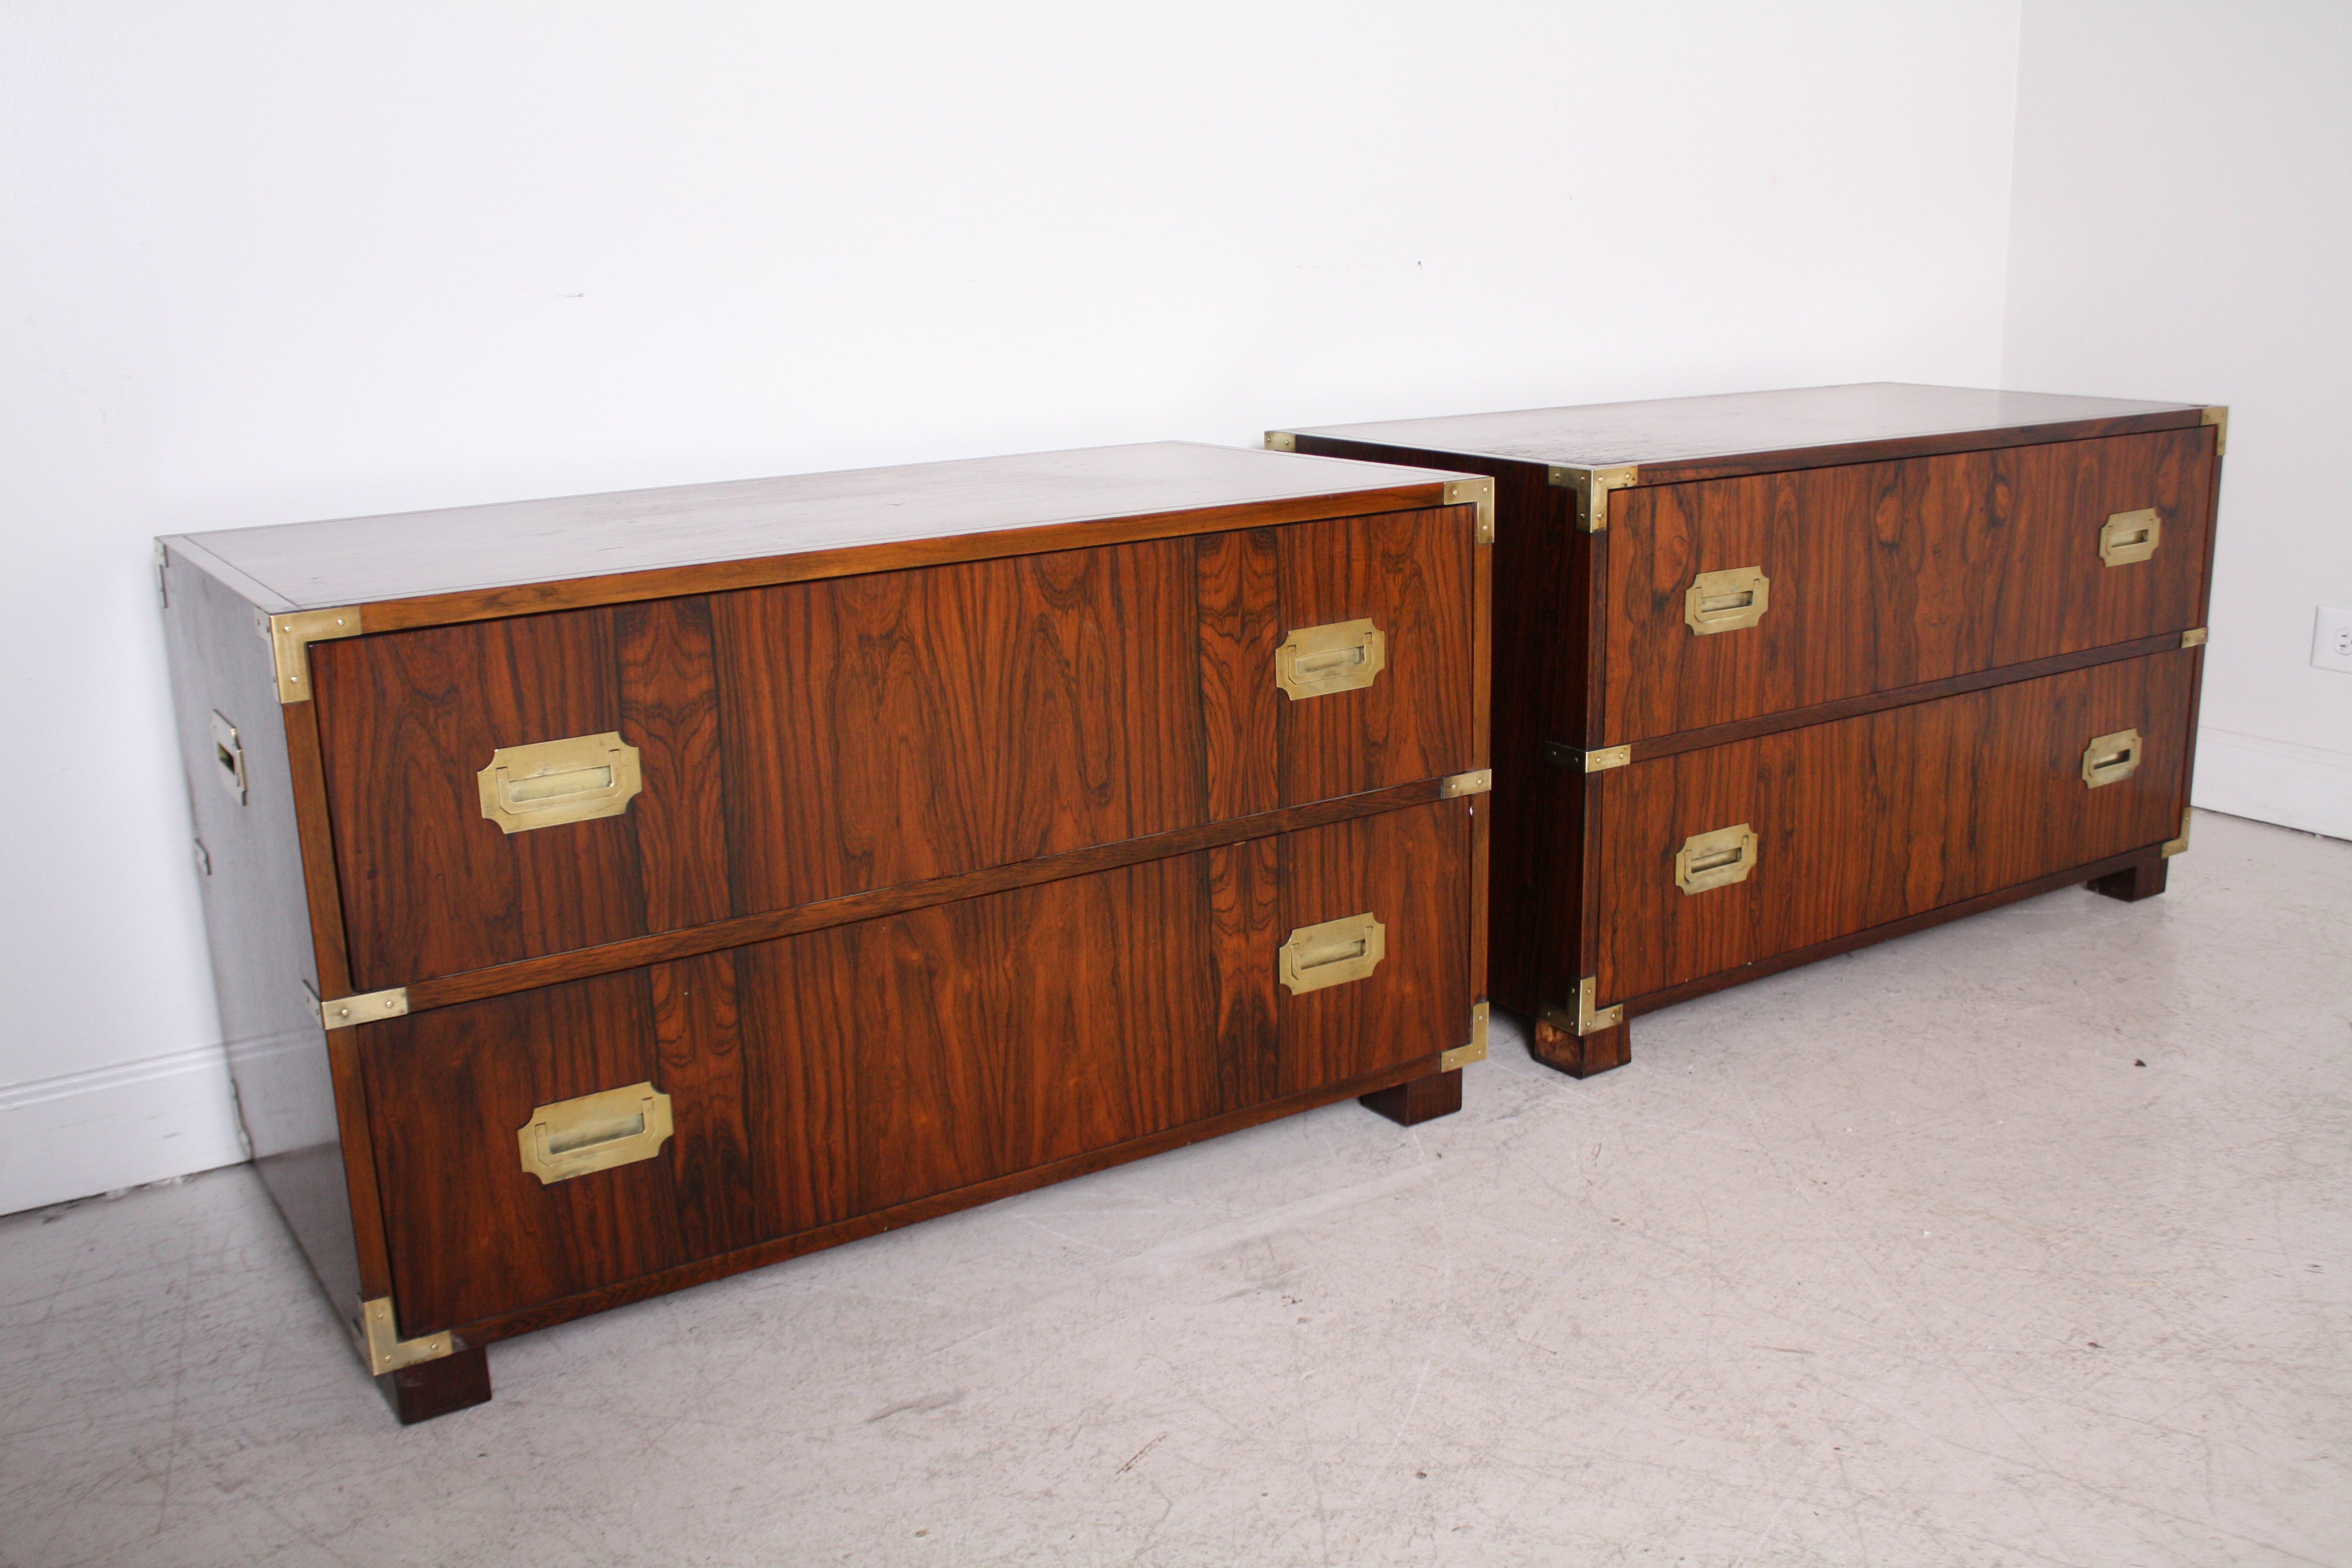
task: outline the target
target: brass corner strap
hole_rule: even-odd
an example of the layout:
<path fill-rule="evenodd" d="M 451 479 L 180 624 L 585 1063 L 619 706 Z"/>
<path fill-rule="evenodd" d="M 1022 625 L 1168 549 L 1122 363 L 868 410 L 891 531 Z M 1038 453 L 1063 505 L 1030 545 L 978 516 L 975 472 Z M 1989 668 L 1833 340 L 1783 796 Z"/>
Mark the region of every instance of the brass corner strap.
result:
<path fill-rule="evenodd" d="M 2225 455 L 2228 431 L 2229 409 L 2227 405 L 2207 406 L 2202 412 L 2201 424 L 2216 428 L 2216 456 Z"/>
<path fill-rule="evenodd" d="M 1476 509 L 1475 541 L 1479 545 L 1492 545 L 1496 535 L 1496 481 L 1488 476 L 1451 480 L 1445 483 L 1443 493 L 1443 505 L 1473 504 Z"/>
<path fill-rule="evenodd" d="M 1454 1070 L 1467 1065 L 1487 1059 L 1489 1037 L 1489 1004 L 1482 1000 L 1471 1008 L 1470 1037 L 1468 1043 L 1444 1052 L 1441 1060 L 1441 1070 Z"/>
<path fill-rule="evenodd" d="M 1441 782 L 1440 798 L 1449 799 L 1487 793 L 1492 789 L 1493 773 L 1491 769 L 1481 769 L 1446 776 Z"/>
<path fill-rule="evenodd" d="M 360 1349 L 373 1376 L 382 1376 L 404 1367 L 452 1355 L 456 1348 L 452 1334 L 447 1331 L 407 1341 L 398 1338 L 393 1302 L 389 1296 L 364 1300 L 357 1331 Z"/>
<path fill-rule="evenodd" d="M 1293 433 L 1279 431 L 1266 431 L 1264 437 L 1264 444 L 1267 450 L 1292 452 L 1296 450 L 1296 437 Z"/>
<path fill-rule="evenodd" d="M 1625 1022 L 1623 1004 L 1596 1009 L 1597 977 L 1584 977 L 1579 984 L 1576 1009 L 1572 1014 L 1566 1008 L 1546 1003 L 1541 1009 L 1541 1021 L 1559 1029 L 1581 1037 L 1616 1026 Z"/>
<path fill-rule="evenodd" d="M 2186 851 L 2190 845 L 2191 814 L 2190 809 L 2184 806 L 2181 813 L 2179 835 L 2176 837 L 2160 845 L 2160 858 L 2168 858 Z"/>
<path fill-rule="evenodd" d="M 2209 639 L 2209 630 L 2205 627 L 2195 627 L 2182 631 L 2180 646 L 2183 649 L 2207 645 Z"/>
<path fill-rule="evenodd" d="M 1545 743 L 1545 757 L 1549 764 L 1570 772 L 1594 773 L 1629 765 L 1632 760 L 1630 744 L 1587 750 L 1555 742 Z"/>
<path fill-rule="evenodd" d="M 1591 468 L 1565 465 L 1549 466 L 1547 478 L 1552 486 L 1571 490 L 1576 497 L 1576 523 L 1580 531 L 1595 533 L 1607 531 L 1611 492 L 1634 487 L 1640 481 L 1637 464 Z"/>
<path fill-rule="evenodd" d="M 312 689 L 307 648 L 313 642 L 360 636 L 363 628 L 361 610 L 356 606 L 310 611 L 268 616 L 263 629 L 271 645 L 280 704 L 297 703 L 311 700 Z"/>
<path fill-rule="evenodd" d="M 319 1005 L 323 1027 L 330 1030 L 352 1026 L 361 1023 L 404 1016 L 410 1010 L 405 987 L 395 988 L 322 1001 Z"/>

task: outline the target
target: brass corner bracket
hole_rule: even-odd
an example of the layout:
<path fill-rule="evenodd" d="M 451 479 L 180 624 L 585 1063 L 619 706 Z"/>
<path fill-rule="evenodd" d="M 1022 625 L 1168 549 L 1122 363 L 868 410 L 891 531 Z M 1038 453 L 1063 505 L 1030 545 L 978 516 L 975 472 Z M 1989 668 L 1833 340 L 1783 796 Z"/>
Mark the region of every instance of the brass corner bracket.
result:
<path fill-rule="evenodd" d="M 323 1001 L 319 1004 L 323 1028 L 330 1030 L 352 1026 L 360 1023 L 404 1016 L 409 1011 L 407 994 L 404 986 Z"/>
<path fill-rule="evenodd" d="M 1630 744 L 1586 750 L 1553 742 L 1545 743 L 1545 758 L 1549 764 L 1570 772 L 1594 773 L 1629 765 L 1632 760 Z"/>
<path fill-rule="evenodd" d="M 2191 810 L 2185 805 L 2181 812 L 2179 835 L 2175 838 L 2160 845 L 2160 858 L 2168 858 L 2185 851 L 2189 847 L 2191 821 Z"/>
<path fill-rule="evenodd" d="M 2185 630 L 2181 635 L 2180 647 L 2184 649 L 2206 645 L 2209 640 L 2209 632 L 2207 627 L 2197 627 Z"/>
<path fill-rule="evenodd" d="M 1576 496 L 1576 522 L 1580 531 L 1593 534 L 1608 529 L 1609 496 L 1613 491 L 1636 486 L 1640 476 L 1637 464 L 1591 468 L 1555 465 L 1549 467 L 1548 480 L 1554 487 L 1570 489 Z"/>
<path fill-rule="evenodd" d="M 1441 1059 L 1441 1070 L 1451 1070 L 1487 1059 L 1489 1037 L 1489 1004 L 1482 1000 L 1472 1006 L 1470 1037 L 1467 1043 L 1444 1052 Z"/>
<path fill-rule="evenodd" d="M 1622 1003 L 1604 1009 L 1595 1009 L 1597 977 L 1584 977 L 1579 984 L 1576 1012 L 1572 1015 L 1565 1008 L 1546 1003 L 1541 1010 L 1541 1020 L 1561 1030 L 1581 1037 L 1616 1026 L 1625 1022 Z"/>
<path fill-rule="evenodd" d="M 1443 505 L 1474 504 L 1476 508 L 1475 542 L 1480 545 L 1492 545 L 1496 536 L 1496 482 L 1490 476 L 1449 480 L 1444 487 Z"/>
<path fill-rule="evenodd" d="M 2204 407 L 2200 423 L 2216 428 L 2216 456 L 2225 455 L 2226 449 L 2230 410 L 2226 405 Z"/>
<path fill-rule="evenodd" d="M 1493 773 L 1491 769 L 1481 769 L 1446 776 L 1441 781 L 1440 798 L 1449 799 L 1487 793 L 1492 789 Z"/>
<path fill-rule="evenodd" d="M 398 1339 L 392 1299 L 383 1297 L 362 1301 L 361 1320 L 356 1327 L 360 1348 L 373 1376 L 380 1377 L 404 1367 L 452 1355 L 456 1348 L 452 1333 L 446 1331 L 412 1340 Z"/>
<path fill-rule="evenodd" d="M 1296 437 L 1292 433 L 1280 431 L 1267 431 L 1263 437 L 1265 449 L 1288 452 L 1296 450 Z"/>
<path fill-rule="evenodd" d="M 362 632 L 362 611 L 354 606 L 268 616 L 264 631 L 271 645 L 280 704 L 293 704 L 311 700 L 312 690 L 307 648 L 313 642 L 354 637 Z"/>

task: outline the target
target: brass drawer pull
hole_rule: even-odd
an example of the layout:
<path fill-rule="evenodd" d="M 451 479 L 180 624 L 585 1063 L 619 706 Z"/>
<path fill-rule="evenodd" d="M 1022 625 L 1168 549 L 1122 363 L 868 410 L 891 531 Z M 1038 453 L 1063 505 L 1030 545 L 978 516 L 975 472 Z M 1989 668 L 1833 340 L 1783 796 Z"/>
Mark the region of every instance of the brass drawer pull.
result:
<path fill-rule="evenodd" d="M 478 776 L 482 816 L 509 834 L 555 825 L 622 815 L 641 787 L 639 752 L 614 732 L 499 749 Z"/>
<path fill-rule="evenodd" d="M 1294 995 L 1347 983 L 1369 976 L 1385 956 L 1385 927 L 1370 911 L 1347 918 L 1294 930 L 1277 952 L 1279 980 Z"/>
<path fill-rule="evenodd" d="M 2099 553 L 2109 567 L 2150 559 L 2159 545 L 2161 531 L 2161 516 L 2156 509 L 2145 509 L 2109 515 L 2099 532 Z"/>
<path fill-rule="evenodd" d="M 2127 779 L 2136 771 L 2141 757 L 2142 739 L 2135 728 L 2095 737 L 2083 754 L 2081 774 L 2086 787 L 2095 788 Z"/>
<path fill-rule="evenodd" d="M 1757 837 L 1748 823 L 1689 837 L 1675 856 L 1675 883 L 1686 896 L 1746 880 L 1755 867 L 1757 857 Z"/>
<path fill-rule="evenodd" d="M 1291 630 L 1275 654 L 1276 685 L 1293 700 L 1368 687 L 1385 667 L 1385 636 L 1370 619 L 1359 620 Z"/>
<path fill-rule="evenodd" d="M 518 1132 L 522 1169 L 546 1184 L 654 1157 L 673 1132 L 670 1097 L 646 1082 L 535 1108 L 529 1121 Z"/>
<path fill-rule="evenodd" d="M 1694 579 L 1685 595 L 1685 620 L 1694 635 L 1708 635 L 1755 626 L 1769 608 L 1770 582 L 1759 567 L 1751 566 L 1699 574 Z"/>

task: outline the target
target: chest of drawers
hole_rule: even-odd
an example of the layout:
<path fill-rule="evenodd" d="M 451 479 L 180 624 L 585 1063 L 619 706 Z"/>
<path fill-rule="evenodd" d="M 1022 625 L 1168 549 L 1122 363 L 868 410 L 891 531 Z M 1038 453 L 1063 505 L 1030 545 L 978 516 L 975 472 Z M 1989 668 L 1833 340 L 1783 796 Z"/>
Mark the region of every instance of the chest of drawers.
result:
<path fill-rule="evenodd" d="M 488 1398 L 485 1345 L 532 1328 L 864 1236 L 1351 1095 L 1407 1122 L 1458 1106 L 1461 1065 L 1483 1054 L 1490 485 L 1464 476 L 1169 443 L 222 532 L 160 541 L 159 569 L 215 967 L 240 1112 L 259 1170 L 404 1420 Z"/>
<path fill-rule="evenodd" d="M 2215 407 L 1883 384 L 1414 420 L 1270 434 L 1278 449 L 1448 468 L 1491 477 L 1496 483 L 1494 997 L 1531 1018 L 1538 1058 L 1579 1077 L 1627 1061 L 1630 1017 L 1702 993 L 2074 881 L 2130 900 L 2162 890 L 2165 858 L 2183 847 L 2224 412 Z"/>

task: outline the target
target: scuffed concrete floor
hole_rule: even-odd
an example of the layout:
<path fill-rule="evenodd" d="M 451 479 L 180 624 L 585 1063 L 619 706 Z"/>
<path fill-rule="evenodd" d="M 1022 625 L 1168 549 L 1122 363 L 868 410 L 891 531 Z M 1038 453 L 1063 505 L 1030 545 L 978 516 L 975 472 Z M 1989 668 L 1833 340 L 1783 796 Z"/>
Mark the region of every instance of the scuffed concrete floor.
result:
<path fill-rule="evenodd" d="M 2129 907 L 2074 889 L 1639 1020 L 1632 1068 L 1579 1084 L 1530 1065 L 1515 1036 L 1470 1075 L 1465 1112 L 1407 1132 L 1349 1104 L 499 1346 L 494 1404 L 404 1432 L 367 1383 L 247 1171 L 0 1221 L 0 1561 L 9 1564 L 547 1564 L 1441 1563 L 2344 1564 L 2352 1552 L 2352 846 L 2203 814 L 2167 897 Z"/>

